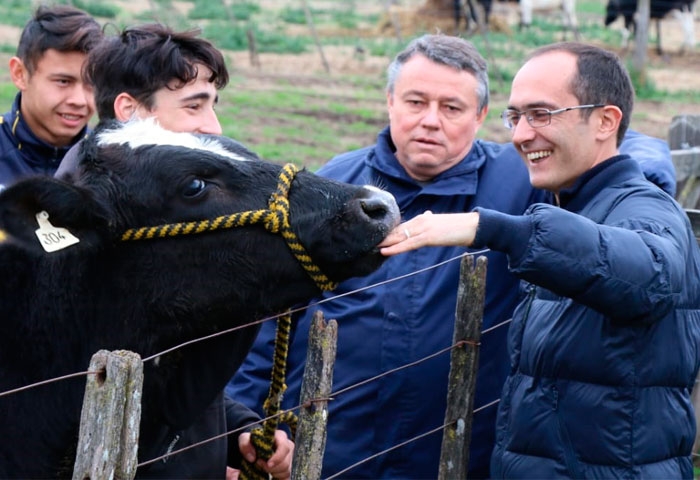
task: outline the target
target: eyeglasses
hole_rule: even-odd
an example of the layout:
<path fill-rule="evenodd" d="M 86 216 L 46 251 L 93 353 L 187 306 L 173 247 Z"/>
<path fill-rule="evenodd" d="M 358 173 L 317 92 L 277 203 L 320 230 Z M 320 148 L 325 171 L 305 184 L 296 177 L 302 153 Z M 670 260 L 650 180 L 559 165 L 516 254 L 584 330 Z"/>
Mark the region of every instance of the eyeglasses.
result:
<path fill-rule="evenodd" d="M 552 116 L 558 114 L 572 110 L 604 107 L 606 104 L 588 104 L 562 108 L 554 110 L 550 110 L 546 108 L 533 108 L 523 111 L 519 111 L 512 109 L 507 109 L 502 112 L 501 117 L 505 127 L 512 130 L 517 126 L 522 116 L 524 115 L 529 125 L 534 128 L 544 127 L 550 124 Z"/>

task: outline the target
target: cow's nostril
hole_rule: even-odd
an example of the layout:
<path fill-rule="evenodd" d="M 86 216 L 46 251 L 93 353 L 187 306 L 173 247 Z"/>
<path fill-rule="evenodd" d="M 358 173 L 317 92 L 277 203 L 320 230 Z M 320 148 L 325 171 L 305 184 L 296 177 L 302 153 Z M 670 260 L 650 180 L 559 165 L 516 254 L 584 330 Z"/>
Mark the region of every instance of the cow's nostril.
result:
<path fill-rule="evenodd" d="M 361 207 L 365 214 L 372 219 L 376 220 L 380 220 L 385 218 L 387 214 L 388 210 L 386 203 L 379 199 L 375 198 L 371 198 L 360 201 Z"/>
<path fill-rule="evenodd" d="M 400 222 L 400 215 L 398 207 L 394 198 L 391 194 L 374 188 L 367 197 L 360 199 L 360 207 L 363 213 L 370 219 L 374 221 L 378 221 L 384 223 L 391 228 Z"/>

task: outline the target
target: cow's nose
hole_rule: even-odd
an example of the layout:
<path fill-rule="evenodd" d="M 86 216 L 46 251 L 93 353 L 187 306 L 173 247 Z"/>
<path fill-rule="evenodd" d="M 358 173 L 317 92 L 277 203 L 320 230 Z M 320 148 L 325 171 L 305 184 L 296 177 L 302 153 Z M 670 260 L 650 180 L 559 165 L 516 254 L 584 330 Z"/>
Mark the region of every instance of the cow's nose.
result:
<path fill-rule="evenodd" d="M 393 195 L 385 191 L 372 187 L 366 187 L 369 193 L 367 197 L 361 199 L 360 204 L 363 211 L 369 218 L 386 222 L 391 227 L 398 225 L 400 221 L 400 212 Z"/>

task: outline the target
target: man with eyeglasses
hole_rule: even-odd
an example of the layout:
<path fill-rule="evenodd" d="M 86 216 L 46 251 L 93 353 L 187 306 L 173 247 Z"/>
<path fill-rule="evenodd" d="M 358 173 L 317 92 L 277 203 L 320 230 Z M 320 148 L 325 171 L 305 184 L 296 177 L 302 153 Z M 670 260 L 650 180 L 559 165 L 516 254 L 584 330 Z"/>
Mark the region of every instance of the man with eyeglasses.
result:
<path fill-rule="evenodd" d="M 509 336 L 510 370 L 500 402 L 491 471 L 492 478 L 693 478 L 692 448 L 695 437 L 695 419 L 690 395 L 700 364 L 700 251 L 685 212 L 673 198 L 646 180 L 637 161 L 619 150 L 631 116 L 634 92 L 628 73 L 616 55 L 596 47 L 575 42 L 545 46 L 532 53 L 513 81 L 509 105 L 502 118 L 512 132 L 512 141 L 526 164 L 532 186 L 554 193 L 557 205 L 534 204 L 521 216 L 479 207 L 468 213 L 442 215 L 425 213 L 399 226 L 384 243 L 382 254 L 394 255 L 424 246 L 455 245 L 492 248 L 507 255 L 510 271 L 525 282 L 525 296 L 515 310 Z"/>
<path fill-rule="evenodd" d="M 604 107 L 604 104 L 590 104 L 586 105 L 580 105 L 569 107 L 560 108 L 555 110 L 550 110 L 546 108 L 530 108 L 523 111 L 518 111 L 510 108 L 505 110 L 501 115 L 505 127 L 512 130 L 516 127 L 520 120 L 521 116 L 525 115 L 526 121 L 534 128 L 543 127 L 550 124 L 553 115 L 579 109 L 586 109 Z"/>
<path fill-rule="evenodd" d="M 338 319 L 339 328 L 334 376 L 334 391 L 355 385 L 329 402 L 328 430 L 322 477 L 357 478 L 386 479 L 424 479 L 437 477 L 440 454 L 440 438 L 446 407 L 447 382 L 459 277 L 459 261 L 451 261 L 468 251 L 462 245 L 421 250 L 389 259 L 372 275 L 343 282 L 336 290 L 312 301 L 313 307 L 294 317 L 283 408 L 297 407 L 306 355 L 308 330 L 314 311 L 322 310 L 326 319 Z M 388 67 L 386 97 L 390 125 L 380 132 L 375 145 L 339 155 L 318 171 L 320 175 L 351 183 L 373 183 L 393 193 L 406 220 L 429 210 L 438 213 L 468 212 L 478 206 L 514 215 L 522 214 L 530 204 L 548 199 L 546 192 L 531 188 L 525 166 L 512 144 L 499 144 L 475 138 L 488 112 L 489 88 L 486 62 L 470 42 L 449 35 L 426 35 L 412 40 Z M 508 323 L 519 300 L 519 279 L 508 271 L 508 256 L 494 250 L 487 252 L 488 272 L 483 326 L 478 373 L 469 468 L 469 478 L 483 478 L 489 476 L 489 460 L 493 447 L 497 404 L 509 367 L 507 348 Z M 265 323 L 252 350 L 228 387 L 226 392 L 253 408 L 259 408 L 268 392 L 275 323 Z M 667 145 L 662 140 L 641 137 L 627 144 L 661 149 L 648 156 L 648 176 L 675 190 L 675 176 Z M 411 369 L 401 367 L 415 361 Z M 362 382 L 380 375 L 376 381 Z"/>

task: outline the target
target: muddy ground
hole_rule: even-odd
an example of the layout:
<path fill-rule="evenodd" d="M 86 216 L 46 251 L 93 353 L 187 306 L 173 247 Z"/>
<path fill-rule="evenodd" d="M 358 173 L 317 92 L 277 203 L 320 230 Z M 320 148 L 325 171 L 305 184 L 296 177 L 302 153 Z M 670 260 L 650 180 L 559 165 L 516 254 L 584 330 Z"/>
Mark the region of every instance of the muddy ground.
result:
<path fill-rule="evenodd" d="M 372 143 L 374 134 L 358 133 L 348 126 L 359 119 L 318 108 L 331 101 L 338 101 L 348 105 L 356 105 L 373 112 L 372 118 L 363 120 L 380 128 L 386 122 L 385 103 L 382 85 L 388 58 L 372 56 L 358 50 L 353 46 L 326 46 L 319 50 L 297 55 L 258 54 L 259 65 L 252 66 L 249 52 L 225 52 L 234 77 L 230 87 L 240 91 L 288 89 L 297 87 L 306 91 L 311 89 L 313 93 L 308 94 L 306 107 L 300 112 L 314 117 L 320 123 L 334 122 L 339 125 L 337 142 L 333 149 L 340 152 L 346 147 Z M 658 56 L 651 45 L 648 51 L 648 74 L 656 88 L 671 92 L 693 90 L 700 91 L 700 40 L 694 51 L 679 54 L 680 32 L 677 23 L 669 19 L 662 22 L 662 33 L 667 54 Z M 682 114 L 700 115 L 700 104 L 687 101 L 653 101 L 637 100 L 632 127 L 655 137 L 666 138 L 669 125 L 674 116 Z M 509 133 L 501 126 L 498 114 L 508 100 L 504 95 L 492 95 L 492 110 L 480 134 L 484 138 L 499 141 L 509 141 Z M 263 127 L 274 127 L 277 121 L 259 109 L 248 109 L 239 113 L 258 126 L 262 136 Z M 359 38 L 382 36 L 390 37 L 396 33 L 376 25 L 361 25 L 354 34 Z M 17 43 L 19 28 L 0 25 L 0 43 Z M 495 12 L 507 23 L 514 23 L 515 7 L 498 2 Z M 385 2 L 356 2 L 357 8 L 363 8 L 369 13 L 381 13 Z M 123 9 L 147 9 L 148 2 L 116 1 Z M 519 61 L 519 59 L 488 58 L 491 69 Z M 359 86 L 354 80 L 358 75 L 376 80 L 375 87 Z M 288 35 L 308 33 L 308 27 L 304 25 L 290 25 Z M 261 7 L 269 9 L 278 8 L 283 3 L 278 0 L 261 0 Z M 254 128 L 243 141 L 254 146 L 259 139 Z M 337 33 L 322 25 L 317 25 L 317 32 L 320 37 Z M 184 14 L 192 5 L 188 2 L 175 2 L 177 9 Z M 422 0 L 404 0 L 401 4 L 411 8 L 420 5 Z M 298 139 L 302 144 L 313 144 L 313 135 Z M 0 65 L 7 65 L 8 54 L 0 54 Z M 0 81 L 9 80 L 6 70 L 0 70 Z M 321 8 L 325 0 L 314 0 L 314 7 Z M 410 25 L 406 24 L 403 30 L 405 37 L 410 35 Z M 700 22 L 696 21 L 696 36 L 700 34 Z"/>

